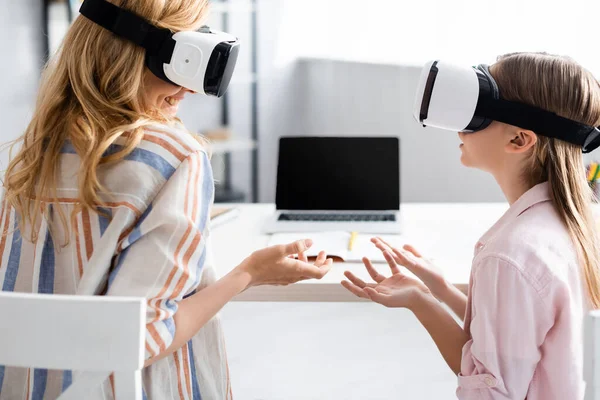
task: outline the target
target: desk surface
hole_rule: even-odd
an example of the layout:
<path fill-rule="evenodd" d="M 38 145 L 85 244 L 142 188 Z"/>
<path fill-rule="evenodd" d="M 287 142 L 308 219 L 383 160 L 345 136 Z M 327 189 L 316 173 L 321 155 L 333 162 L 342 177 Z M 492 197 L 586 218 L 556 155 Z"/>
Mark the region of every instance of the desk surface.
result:
<path fill-rule="evenodd" d="M 382 236 L 398 246 L 408 243 L 416 247 L 424 256 L 434 260 L 449 281 L 463 290 L 468 283 L 474 246 L 483 233 L 497 221 L 508 208 L 508 203 L 406 203 L 401 206 L 401 214 L 403 229 L 401 236 Z M 262 233 L 262 228 L 275 209 L 274 204 L 241 204 L 239 217 L 214 228 L 212 234 L 212 243 L 218 276 L 223 276 L 236 266 L 253 251 L 267 246 L 270 237 Z M 362 263 L 335 263 L 331 271 L 322 280 L 310 280 L 283 287 L 277 286 L 263 286 L 251 288 L 235 298 L 240 301 L 363 301 L 345 290 L 340 284 L 344 277 L 343 272 L 348 269 L 363 279 L 371 280 Z M 377 269 L 383 273 L 389 274 L 389 269 L 386 264 L 376 264 Z M 368 240 L 369 235 L 358 239 Z"/>

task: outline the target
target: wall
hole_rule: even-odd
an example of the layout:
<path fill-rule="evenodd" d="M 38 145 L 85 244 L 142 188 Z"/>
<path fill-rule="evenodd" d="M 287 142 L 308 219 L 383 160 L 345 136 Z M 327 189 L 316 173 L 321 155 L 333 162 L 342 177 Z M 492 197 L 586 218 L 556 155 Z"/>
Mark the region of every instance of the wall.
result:
<path fill-rule="evenodd" d="M 34 0 L 0 0 L 0 24 L 3 28 L 3 33 L 0 37 L 0 51 L 3 61 L 0 65 L 0 87 L 2 91 L 0 98 L 0 107 L 2 119 L 2 129 L 0 133 L 0 142 L 4 143 L 15 139 L 23 133 L 31 116 L 37 88 L 40 68 L 42 64 L 42 56 L 43 46 L 41 24 L 42 18 L 41 14 L 42 6 L 40 1 Z M 3 150 L 0 154 L 0 170 L 3 171 L 6 167 L 8 160 L 8 152 Z"/>
<path fill-rule="evenodd" d="M 284 82 L 286 100 L 281 99 L 282 91 L 273 88 L 271 103 L 264 106 L 261 112 L 268 123 L 261 126 L 261 144 L 261 199 L 268 202 L 274 200 L 277 138 L 284 135 L 349 136 L 399 136 L 401 141 L 401 198 L 403 202 L 413 202 L 504 201 L 503 196 L 492 177 L 479 171 L 466 168 L 460 164 L 459 142 L 457 135 L 436 129 L 422 127 L 414 121 L 412 114 L 415 89 L 420 67 L 389 64 L 378 64 L 307 58 L 298 60 L 294 68 L 290 67 L 287 74 L 280 73 L 278 78 Z"/>
<path fill-rule="evenodd" d="M 408 202 L 504 201 L 503 195 L 490 175 L 476 170 L 465 168 L 460 162 L 459 138 L 455 133 L 431 128 L 424 128 L 415 121 L 412 114 L 415 90 L 421 67 L 389 64 L 375 64 L 315 59 L 300 60 L 300 68 L 305 90 L 303 113 L 305 135 L 399 136 L 401 144 L 401 200 Z"/>

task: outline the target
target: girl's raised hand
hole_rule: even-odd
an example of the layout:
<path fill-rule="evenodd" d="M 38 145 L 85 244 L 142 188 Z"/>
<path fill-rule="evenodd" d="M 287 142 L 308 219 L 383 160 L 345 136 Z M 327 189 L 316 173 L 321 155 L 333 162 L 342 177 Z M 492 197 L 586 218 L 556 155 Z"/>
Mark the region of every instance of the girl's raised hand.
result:
<path fill-rule="evenodd" d="M 357 277 L 349 271 L 345 271 L 344 275 L 349 279 L 342 281 L 342 286 L 357 296 L 374 301 L 388 307 L 399 307 L 412 308 L 420 296 L 429 294 L 427 287 L 420 281 L 403 274 L 399 269 L 397 264 L 392 254 L 388 251 L 384 251 L 384 255 L 392 273 L 391 277 L 387 277 L 379 273 L 373 266 L 368 258 L 363 258 L 363 262 L 374 283 L 367 283 Z"/>
<path fill-rule="evenodd" d="M 428 288 L 435 297 L 441 298 L 448 289 L 448 284 L 440 270 L 428 259 L 424 258 L 415 248 L 410 245 L 404 245 L 402 249 L 396 249 L 380 238 L 378 237 L 371 240 L 379 250 L 385 253 L 386 251 L 392 255 L 396 263 L 407 268 L 411 272 L 419 278 Z"/>

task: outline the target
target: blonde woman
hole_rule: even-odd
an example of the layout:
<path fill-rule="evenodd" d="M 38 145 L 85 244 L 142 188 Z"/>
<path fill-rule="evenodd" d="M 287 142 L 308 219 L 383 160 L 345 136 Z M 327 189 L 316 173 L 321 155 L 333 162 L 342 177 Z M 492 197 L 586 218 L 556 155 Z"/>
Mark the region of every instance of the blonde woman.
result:
<path fill-rule="evenodd" d="M 265 249 L 253 253 L 225 277 L 217 281 L 209 256 L 209 217 L 214 187 L 207 146 L 187 132 L 174 115 L 187 90 L 159 79 L 145 67 L 145 51 L 79 15 L 68 32 L 60 50 L 44 71 L 35 112 L 4 177 L 4 199 L 0 206 L 0 286 L 3 291 L 44 293 L 140 296 L 147 298 L 146 367 L 143 372 L 144 395 L 149 399 L 230 399 L 230 380 L 218 311 L 232 298 L 250 286 L 266 284 L 285 285 L 309 278 L 321 278 L 332 265 L 322 252 L 314 264 L 308 263 L 303 252 L 312 244 L 308 240 Z M 113 3 L 173 32 L 199 29 L 207 13 L 207 0 L 112 0 Z M 55 399 L 73 380 L 72 372 L 0 367 L 0 399 Z M 108 381 L 88 398 L 112 399 L 112 381 Z M 299 253 L 299 261 L 287 256 Z"/>
<path fill-rule="evenodd" d="M 375 282 L 367 284 L 349 272 L 343 286 L 355 294 L 387 306 L 409 308 L 429 332 L 452 371 L 458 375 L 458 399 L 509 399 L 548 400 L 583 399 L 584 387 L 582 372 L 582 323 L 586 310 L 600 307 L 599 245 L 591 210 L 592 193 L 587 184 L 582 157 L 582 147 L 515 126 L 494 121 L 486 129 L 473 133 L 459 133 L 461 141 L 461 161 L 466 166 L 481 169 L 493 175 L 511 206 L 504 216 L 485 233 L 475 247 L 468 297 L 447 282 L 432 264 L 410 245 L 396 250 L 380 239 L 372 240 L 383 252 L 392 270 L 392 276 L 387 278 L 376 271 L 366 258 L 365 264 Z M 536 107 L 592 127 L 600 125 L 600 86 L 592 74 L 570 59 L 546 54 L 524 53 L 503 56 L 489 69 L 503 99 Z M 464 322 L 464 328 L 459 326 L 437 299 L 446 303 Z M 421 282 L 402 274 L 397 265 L 404 266 L 421 278 Z"/>

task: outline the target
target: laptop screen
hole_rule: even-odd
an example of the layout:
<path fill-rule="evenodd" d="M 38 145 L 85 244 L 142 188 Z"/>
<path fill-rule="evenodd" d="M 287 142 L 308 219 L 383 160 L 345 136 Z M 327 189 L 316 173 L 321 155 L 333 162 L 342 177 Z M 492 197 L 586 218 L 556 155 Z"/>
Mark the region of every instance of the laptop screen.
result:
<path fill-rule="evenodd" d="M 276 205 L 278 210 L 399 210 L 400 202 L 400 192 L 399 139 L 390 137 L 285 137 L 280 139 L 276 195 Z"/>

